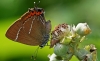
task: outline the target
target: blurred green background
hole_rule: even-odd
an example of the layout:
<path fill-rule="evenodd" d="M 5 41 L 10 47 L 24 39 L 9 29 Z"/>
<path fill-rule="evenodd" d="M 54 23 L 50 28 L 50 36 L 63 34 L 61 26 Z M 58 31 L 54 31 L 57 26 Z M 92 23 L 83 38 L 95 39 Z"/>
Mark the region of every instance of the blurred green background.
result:
<path fill-rule="evenodd" d="M 43 8 L 45 11 L 45 16 L 47 20 L 51 20 L 52 24 L 52 29 L 59 24 L 64 23 L 70 24 L 74 24 L 76 25 L 80 22 L 87 22 L 90 27 L 92 31 L 87 37 L 84 41 L 84 42 L 80 44 L 82 48 L 83 47 L 86 45 L 91 44 L 95 44 L 96 48 L 97 46 L 98 56 L 98 60 L 100 60 L 100 51 L 99 53 L 100 49 L 100 0 L 58 0 L 60 1 L 56 0 L 39 0 L 40 2 L 41 3 L 37 6 Z M 37 0 L 0 0 L 0 61 L 35 61 L 30 57 L 32 56 L 34 52 L 37 47 L 38 46 L 30 46 L 15 42 L 12 41 L 6 38 L 5 35 L 6 31 L 12 23 L 16 21 L 18 18 L 28 10 L 28 8 L 30 8 L 34 7 L 34 1 L 37 2 L 39 1 Z M 43 49 L 39 49 L 38 55 L 36 61 L 49 61 L 48 56 L 47 58 L 48 54 L 52 54 L 53 53 L 53 49 L 49 49 L 49 46 L 44 47 Z M 78 61 L 76 57 L 74 57 L 69 61 Z"/>

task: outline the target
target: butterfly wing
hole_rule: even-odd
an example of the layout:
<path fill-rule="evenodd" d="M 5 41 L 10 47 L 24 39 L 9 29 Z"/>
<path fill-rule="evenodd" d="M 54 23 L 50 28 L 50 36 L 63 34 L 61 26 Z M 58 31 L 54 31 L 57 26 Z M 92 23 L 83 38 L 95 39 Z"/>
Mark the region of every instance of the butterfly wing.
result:
<path fill-rule="evenodd" d="M 49 21 L 46 22 L 44 15 L 44 10 L 40 8 L 35 8 L 37 7 L 33 8 L 30 8 L 32 9 L 27 12 L 19 19 L 8 29 L 6 33 L 6 37 L 7 37 L 12 40 L 18 42 L 29 45 L 40 45 L 38 46 L 43 47 L 47 42 L 49 38 L 49 34 L 51 29 L 51 22 Z"/>
<path fill-rule="evenodd" d="M 23 43 L 29 45 L 39 45 L 45 41 L 44 38 L 44 37 L 47 33 L 49 35 L 51 28 L 51 24 L 49 20 L 47 23 L 44 17 L 44 15 L 35 16 L 37 15 L 32 16 L 26 20 L 26 16 L 27 18 L 29 14 L 29 12 L 27 12 L 18 20 L 8 29 L 6 33 L 6 37 L 7 37 L 12 40 L 18 42 Z"/>
<path fill-rule="evenodd" d="M 46 33 L 49 34 L 51 30 L 51 21 L 49 19 L 46 23 Z"/>

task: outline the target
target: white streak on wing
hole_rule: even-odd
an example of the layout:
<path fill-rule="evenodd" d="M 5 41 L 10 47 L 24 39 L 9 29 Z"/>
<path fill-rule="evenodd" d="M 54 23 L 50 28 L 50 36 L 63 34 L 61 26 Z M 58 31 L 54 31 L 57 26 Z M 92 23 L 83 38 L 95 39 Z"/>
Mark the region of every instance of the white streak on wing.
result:
<path fill-rule="evenodd" d="M 40 19 L 43 24 L 44 26 L 45 24 L 45 22 L 41 15 L 40 14 Z M 42 19 L 41 20 L 41 18 L 42 18 Z"/>
<path fill-rule="evenodd" d="M 27 20 L 22 24 L 25 25 L 25 23 L 29 21 L 29 19 Z M 23 27 L 24 29 L 24 26 Z"/>
<path fill-rule="evenodd" d="M 16 36 L 15 41 L 17 41 L 19 33 L 22 27 L 20 27 L 18 31 Z"/>
<path fill-rule="evenodd" d="M 35 18 L 32 20 L 31 26 L 29 30 L 29 35 L 32 29 L 33 22 Z"/>
<path fill-rule="evenodd" d="M 22 27 L 23 28 L 25 27 L 23 26 L 21 27 L 20 27 L 18 31 L 16 36 L 15 41 L 17 41 L 19 33 Z M 22 24 L 25 25 L 25 23 L 29 21 L 29 19 L 27 20 Z"/>

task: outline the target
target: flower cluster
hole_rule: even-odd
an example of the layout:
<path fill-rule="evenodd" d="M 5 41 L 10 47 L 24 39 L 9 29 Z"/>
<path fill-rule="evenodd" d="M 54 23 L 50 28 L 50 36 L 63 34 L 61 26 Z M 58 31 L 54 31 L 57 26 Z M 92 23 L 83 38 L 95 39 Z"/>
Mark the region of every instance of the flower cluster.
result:
<path fill-rule="evenodd" d="M 97 53 L 95 46 L 95 45 L 92 44 L 84 47 L 85 48 L 80 48 L 78 47 L 81 42 L 85 39 L 86 35 L 90 34 L 91 33 L 91 29 L 89 27 L 87 23 L 80 23 L 76 26 L 74 25 L 70 25 L 63 23 L 65 24 L 61 24 L 56 27 L 55 28 L 53 32 L 52 30 L 51 37 L 51 42 L 50 40 L 51 45 L 50 46 L 51 48 L 54 47 L 54 53 L 53 54 L 48 56 L 50 60 L 51 61 L 69 61 L 72 57 L 74 55 L 81 61 L 96 61 L 96 57 Z"/>

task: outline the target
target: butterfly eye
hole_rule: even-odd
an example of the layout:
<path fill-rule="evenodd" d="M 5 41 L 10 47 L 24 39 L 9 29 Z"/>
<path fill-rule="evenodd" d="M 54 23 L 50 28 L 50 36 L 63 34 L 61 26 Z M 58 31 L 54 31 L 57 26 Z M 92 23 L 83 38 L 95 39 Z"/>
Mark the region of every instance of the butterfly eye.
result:
<path fill-rule="evenodd" d="M 38 8 L 38 12 L 41 12 L 43 10 L 39 9 Z"/>

